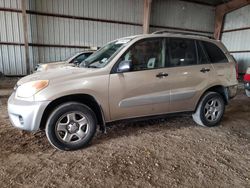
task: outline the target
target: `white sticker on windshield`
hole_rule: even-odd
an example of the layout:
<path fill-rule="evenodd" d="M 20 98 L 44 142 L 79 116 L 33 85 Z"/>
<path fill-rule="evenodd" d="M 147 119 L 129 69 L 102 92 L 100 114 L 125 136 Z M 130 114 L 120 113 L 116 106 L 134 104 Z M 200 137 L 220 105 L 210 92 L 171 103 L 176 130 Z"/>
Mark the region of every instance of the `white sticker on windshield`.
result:
<path fill-rule="evenodd" d="M 108 58 L 104 58 L 100 61 L 103 63 L 106 63 L 108 60 Z"/>
<path fill-rule="evenodd" d="M 122 40 L 118 40 L 115 44 L 125 44 L 129 42 L 131 40 L 127 39 L 120 39 Z"/>

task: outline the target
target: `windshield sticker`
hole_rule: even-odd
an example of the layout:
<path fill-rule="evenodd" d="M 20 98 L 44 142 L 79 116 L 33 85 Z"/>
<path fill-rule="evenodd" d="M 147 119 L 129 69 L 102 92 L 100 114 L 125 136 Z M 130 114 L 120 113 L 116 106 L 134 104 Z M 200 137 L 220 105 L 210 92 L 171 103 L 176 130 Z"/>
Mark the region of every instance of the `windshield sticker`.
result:
<path fill-rule="evenodd" d="M 129 42 L 131 40 L 127 39 L 120 39 L 122 40 L 118 40 L 115 44 L 125 44 Z"/>
<path fill-rule="evenodd" d="M 103 58 L 101 61 L 101 63 L 106 63 L 108 60 L 108 58 Z"/>

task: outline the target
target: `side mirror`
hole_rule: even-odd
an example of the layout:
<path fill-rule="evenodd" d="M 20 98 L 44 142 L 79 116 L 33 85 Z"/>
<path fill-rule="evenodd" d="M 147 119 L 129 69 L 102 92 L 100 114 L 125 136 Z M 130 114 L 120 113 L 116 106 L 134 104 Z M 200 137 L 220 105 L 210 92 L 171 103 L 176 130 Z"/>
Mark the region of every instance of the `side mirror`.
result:
<path fill-rule="evenodd" d="M 122 61 L 119 63 L 117 71 L 118 73 L 129 72 L 131 68 L 131 60 L 126 60 Z"/>

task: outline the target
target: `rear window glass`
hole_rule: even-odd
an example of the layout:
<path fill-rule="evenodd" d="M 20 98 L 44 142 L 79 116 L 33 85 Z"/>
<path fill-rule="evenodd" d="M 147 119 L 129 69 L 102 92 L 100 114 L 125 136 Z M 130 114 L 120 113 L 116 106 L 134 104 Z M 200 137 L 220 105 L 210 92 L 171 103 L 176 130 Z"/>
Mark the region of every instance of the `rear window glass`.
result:
<path fill-rule="evenodd" d="M 202 43 L 204 47 L 211 62 L 212 63 L 223 63 L 228 62 L 228 61 L 223 51 L 216 45 L 212 43 L 206 42 L 203 41 Z"/>
<path fill-rule="evenodd" d="M 167 59 L 169 62 L 169 67 L 186 66 L 192 65 L 196 65 L 197 63 L 197 58 L 195 42 L 194 40 L 178 38 L 171 38 L 170 37 L 169 42 L 167 45 L 169 53 L 169 60 Z"/>

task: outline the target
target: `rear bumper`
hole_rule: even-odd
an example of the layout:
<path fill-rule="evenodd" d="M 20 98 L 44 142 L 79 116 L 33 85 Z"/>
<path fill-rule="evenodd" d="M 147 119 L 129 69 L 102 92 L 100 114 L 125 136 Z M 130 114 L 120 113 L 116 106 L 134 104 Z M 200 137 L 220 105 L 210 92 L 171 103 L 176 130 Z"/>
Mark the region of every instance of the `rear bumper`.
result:
<path fill-rule="evenodd" d="M 43 114 L 45 109 L 49 103 L 49 101 L 38 102 L 28 101 L 19 100 L 15 98 L 15 93 L 13 93 L 10 97 L 8 101 L 8 112 L 10 120 L 13 126 L 20 129 L 28 131 L 35 131 L 39 130 L 40 125 L 42 117 Z"/>
<path fill-rule="evenodd" d="M 230 86 L 226 89 L 228 89 L 228 97 L 229 99 L 233 99 L 237 94 L 238 89 L 238 85 L 233 85 L 235 86 Z"/>

